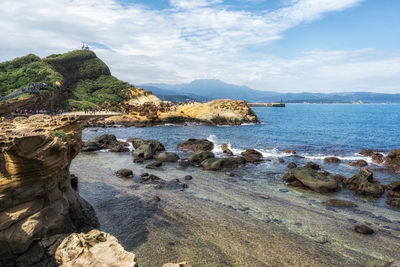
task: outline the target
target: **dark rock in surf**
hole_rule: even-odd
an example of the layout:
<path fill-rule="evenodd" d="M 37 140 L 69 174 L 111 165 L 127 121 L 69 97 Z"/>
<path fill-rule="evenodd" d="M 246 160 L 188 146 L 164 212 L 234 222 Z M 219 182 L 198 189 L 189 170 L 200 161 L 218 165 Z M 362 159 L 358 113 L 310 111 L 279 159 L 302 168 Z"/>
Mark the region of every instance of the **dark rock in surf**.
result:
<path fill-rule="evenodd" d="M 245 151 L 241 153 L 241 154 L 247 162 L 255 164 L 258 163 L 262 162 L 263 155 L 259 152 L 253 149 L 249 149 Z"/>
<path fill-rule="evenodd" d="M 297 165 L 293 162 L 292 162 L 288 164 L 288 168 L 290 169 L 297 168 Z"/>
<path fill-rule="evenodd" d="M 215 156 L 213 152 L 209 151 L 206 151 L 200 150 L 195 152 L 188 158 L 188 161 L 193 164 L 199 164 L 205 160 L 210 158 L 214 158 Z"/>
<path fill-rule="evenodd" d="M 314 170 L 320 170 L 320 166 L 317 164 L 311 161 L 307 163 L 304 167 L 313 169 Z"/>
<path fill-rule="evenodd" d="M 296 168 L 289 170 L 289 172 L 283 176 L 283 180 L 293 186 L 309 188 L 310 189 L 317 192 L 324 193 L 335 191 L 338 189 L 338 183 L 333 177 L 329 175 L 325 175 L 317 170 L 307 167 L 301 168 Z"/>
<path fill-rule="evenodd" d="M 179 143 L 177 146 L 178 149 L 182 150 L 197 151 L 201 150 L 205 151 L 209 151 L 213 150 L 214 146 L 214 144 L 210 141 L 206 139 L 195 139 L 191 138 L 193 139 L 188 139 L 188 140 L 182 143 Z"/>
<path fill-rule="evenodd" d="M 364 160 L 352 160 L 354 161 L 350 161 L 348 164 L 349 166 L 358 167 L 364 167 L 368 165 L 368 163 Z"/>
<path fill-rule="evenodd" d="M 365 168 L 361 168 L 359 173 L 350 178 L 346 179 L 343 180 L 343 184 L 347 189 L 355 191 L 356 194 L 365 195 L 376 197 L 380 197 L 384 192 L 384 187 L 373 177 L 373 173 Z"/>
<path fill-rule="evenodd" d="M 362 225 L 356 225 L 354 228 L 355 232 L 363 234 L 370 235 L 374 233 L 374 230 L 371 228 L 365 225 L 361 224 Z"/>
<path fill-rule="evenodd" d="M 153 162 L 145 166 L 147 167 L 144 168 L 151 169 L 156 169 L 162 166 L 162 162 L 156 161 Z"/>
<path fill-rule="evenodd" d="M 354 207 L 356 206 L 353 202 L 344 200 L 336 199 L 330 199 L 323 203 L 327 206 L 332 207 Z"/>
<path fill-rule="evenodd" d="M 341 161 L 339 158 L 335 157 L 328 157 L 324 159 L 324 162 L 329 163 L 340 163 Z"/>
<path fill-rule="evenodd" d="M 132 177 L 133 175 L 133 174 L 132 170 L 126 169 L 121 169 L 117 171 L 116 174 L 119 177 L 126 177 L 124 178 Z"/>
<path fill-rule="evenodd" d="M 161 153 L 154 156 L 155 159 L 160 162 L 177 162 L 180 158 L 177 154 L 170 152 L 161 152 Z"/>
<path fill-rule="evenodd" d="M 390 169 L 397 171 L 400 170 L 400 149 L 392 149 L 385 159 L 384 165 Z"/>

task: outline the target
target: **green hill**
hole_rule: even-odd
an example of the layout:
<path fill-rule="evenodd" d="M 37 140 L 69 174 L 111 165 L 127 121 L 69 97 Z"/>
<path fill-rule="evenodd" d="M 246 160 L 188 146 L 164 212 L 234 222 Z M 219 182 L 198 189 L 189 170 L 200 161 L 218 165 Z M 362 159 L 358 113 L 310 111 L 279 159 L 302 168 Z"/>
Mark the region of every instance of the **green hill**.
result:
<path fill-rule="evenodd" d="M 48 84 L 48 90 L 67 90 L 66 99 L 62 99 L 63 107 L 67 109 L 75 108 L 82 109 L 82 108 L 91 109 L 110 108 L 115 110 L 120 103 L 130 99 L 135 91 L 135 87 L 112 76 L 108 67 L 103 61 L 98 58 L 94 52 L 86 50 L 76 50 L 64 54 L 52 55 L 42 59 L 32 54 L 6 62 L 0 64 L 0 96 L 3 97 L 13 92 L 21 87 L 28 87 L 32 82 Z M 22 97 L 25 99 L 29 97 L 35 97 L 26 93 L 24 96 L 20 96 L 7 101 L 17 101 Z M 61 88 L 58 88 L 57 81 L 61 84 Z"/>

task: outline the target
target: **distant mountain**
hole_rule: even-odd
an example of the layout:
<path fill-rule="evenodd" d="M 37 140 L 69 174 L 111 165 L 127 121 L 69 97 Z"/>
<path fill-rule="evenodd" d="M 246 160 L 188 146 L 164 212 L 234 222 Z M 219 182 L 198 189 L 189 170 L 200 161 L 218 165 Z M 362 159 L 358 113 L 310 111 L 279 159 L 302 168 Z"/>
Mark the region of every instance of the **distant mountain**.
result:
<path fill-rule="evenodd" d="M 183 95 L 201 101 L 224 98 L 235 99 L 241 99 L 250 102 L 278 102 L 282 99 L 286 103 L 300 103 L 304 102 L 313 103 L 349 103 L 361 101 L 365 103 L 400 103 L 400 94 L 390 94 L 363 92 L 337 93 L 331 93 L 327 94 L 321 93 L 281 93 L 273 91 L 261 91 L 252 89 L 246 86 L 239 86 L 225 83 L 219 80 L 211 79 L 205 79 L 201 80 L 195 80 L 187 84 L 179 84 L 173 85 L 158 83 L 145 84 L 139 86 L 151 91 L 156 95 Z"/>

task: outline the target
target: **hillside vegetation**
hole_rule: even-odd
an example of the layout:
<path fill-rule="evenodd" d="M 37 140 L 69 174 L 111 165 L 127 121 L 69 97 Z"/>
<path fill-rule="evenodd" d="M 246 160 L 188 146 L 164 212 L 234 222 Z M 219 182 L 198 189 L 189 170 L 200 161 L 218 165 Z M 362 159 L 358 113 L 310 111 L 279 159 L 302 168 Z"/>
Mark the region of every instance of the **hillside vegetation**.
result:
<path fill-rule="evenodd" d="M 18 89 L 22 86 L 27 87 L 33 82 L 38 83 L 44 83 L 48 84 L 49 91 L 55 89 L 57 80 L 64 85 L 60 90 L 68 90 L 68 97 L 63 100 L 64 108 L 69 109 L 73 108 L 82 109 L 93 109 L 108 108 L 116 110 L 118 105 L 123 102 L 135 97 L 135 87 L 112 76 L 108 67 L 103 61 L 98 58 L 94 52 L 86 50 L 77 50 L 62 54 L 55 54 L 42 59 L 32 54 L 9 61 L 0 64 L 0 96 L 5 96 Z M 24 99 L 33 95 L 25 94 Z"/>

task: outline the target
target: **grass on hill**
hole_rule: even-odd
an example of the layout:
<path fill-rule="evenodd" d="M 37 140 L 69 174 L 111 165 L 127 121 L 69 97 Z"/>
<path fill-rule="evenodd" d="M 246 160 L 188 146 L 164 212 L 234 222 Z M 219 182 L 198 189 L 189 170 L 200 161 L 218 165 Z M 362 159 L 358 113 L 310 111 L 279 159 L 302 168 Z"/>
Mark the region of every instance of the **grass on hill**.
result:
<path fill-rule="evenodd" d="M 51 66 L 44 62 L 38 57 L 30 53 L 29 55 L 22 57 L 17 58 L 13 60 L 0 63 L 0 96 L 4 96 L 9 94 L 18 89 L 22 86 L 27 88 L 32 82 L 39 83 L 46 83 L 49 89 L 55 88 L 55 82 L 59 80 L 63 80 L 62 75 L 54 70 Z"/>

